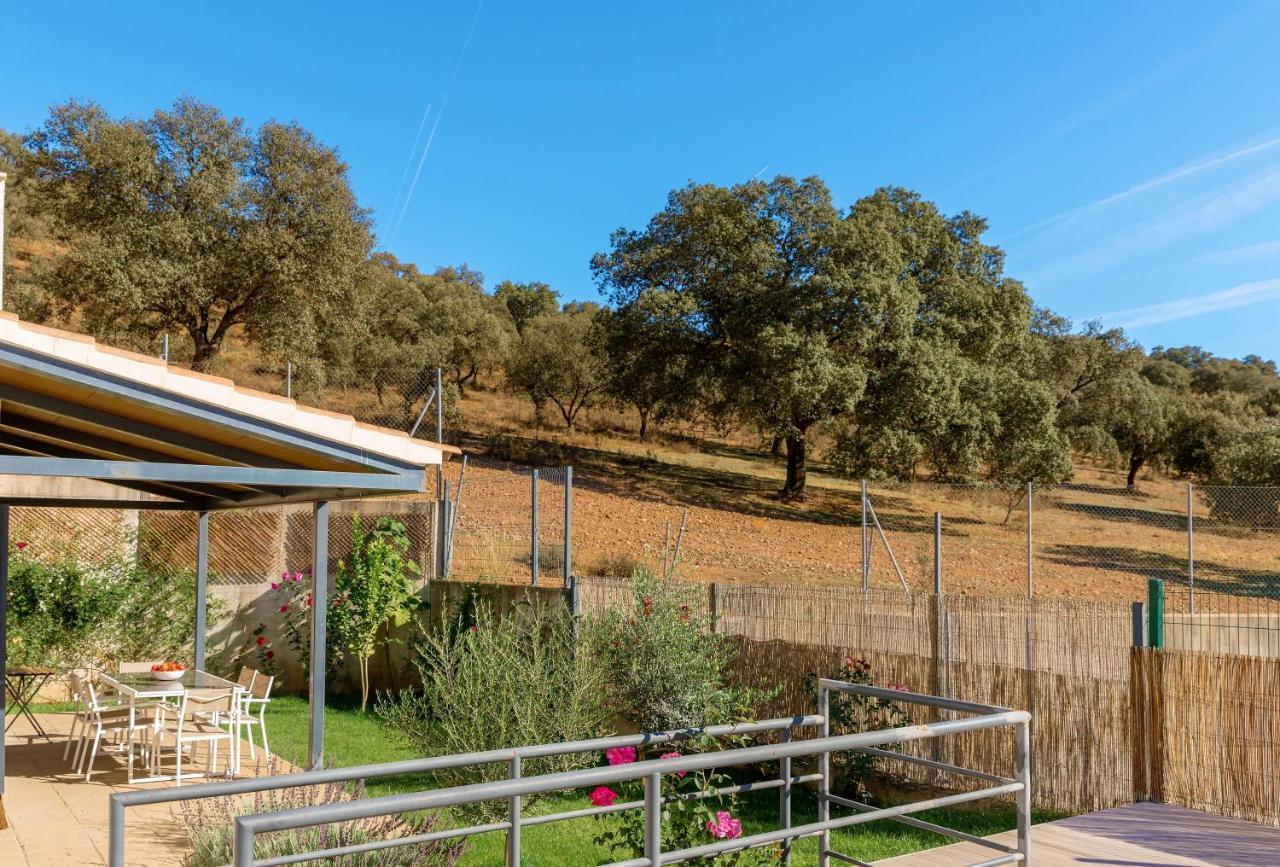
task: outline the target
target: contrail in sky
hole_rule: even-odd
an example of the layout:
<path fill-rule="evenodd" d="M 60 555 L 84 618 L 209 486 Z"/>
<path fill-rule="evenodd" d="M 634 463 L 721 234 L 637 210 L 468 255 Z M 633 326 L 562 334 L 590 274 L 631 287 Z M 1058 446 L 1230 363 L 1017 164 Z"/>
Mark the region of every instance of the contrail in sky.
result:
<path fill-rule="evenodd" d="M 1209 313 L 1251 305 L 1280 298 L 1280 278 L 1242 284 L 1228 289 L 1191 297 L 1103 314 L 1100 318 L 1109 323 L 1127 328 L 1135 328 L 1203 315 Z"/>
<path fill-rule="evenodd" d="M 410 204 L 440 122 L 448 103 L 450 96 L 461 70 L 479 18 L 484 5 L 484 0 L 479 0 L 456 65 L 444 95 L 441 106 L 425 143 L 417 168 L 392 232 L 388 244 L 393 243 Z"/>
<path fill-rule="evenodd" d="M 391 212 L 395 213 L 398 208 L 403 190 L 413 164 L 413 158 L 416 152 L 432 106 L 429 102 L 420 121 L 411 149 L 406 161 L 393 202 Z"/>
<path fill-rule="evenodd" d="M 1086 213 L 1201 172 L 1275 147 L 1280 144 L 1280 136 L 1257 144 L 1238 149 L 1224 155 L 1192 162 L 1172 171 L 1082 206 L 1048 217 L 1033 224 L 1002 236 L 998 240 L 1002 242 L 1064 221 L 1081 214 Z"/>

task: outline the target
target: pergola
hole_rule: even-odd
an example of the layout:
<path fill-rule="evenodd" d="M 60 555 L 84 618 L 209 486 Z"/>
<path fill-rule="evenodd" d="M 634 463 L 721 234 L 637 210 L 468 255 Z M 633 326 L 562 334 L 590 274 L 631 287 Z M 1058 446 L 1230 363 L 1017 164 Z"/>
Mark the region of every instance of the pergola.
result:
<path fill-rule="evenodd" d="M 229 380 L 178 368 L 161 360 L 101 345 L 86 336 L 27 323 L 0 311 L 0 602 L 0 672 L 7 667 L 7 615 L 10 507 L 15 506 L 195 511 L 198 515 L 196 620 L 193 639 L 195 668 L 204 668 L 210 512 L 287 503 L 313 503 L 314 521 L 309 702 L 309 768 L 322 762 L 328 562 L 328 502 L 339 499 L 424 492 L 428 467 L 440 465 L 457 448 L 412 438 L 405 433 L 361 423 L 349 416 L 300 405 L 291 399 L 239 387 Z M 4 789 L 4 749 L 0 745 L 0 795 Z"/>

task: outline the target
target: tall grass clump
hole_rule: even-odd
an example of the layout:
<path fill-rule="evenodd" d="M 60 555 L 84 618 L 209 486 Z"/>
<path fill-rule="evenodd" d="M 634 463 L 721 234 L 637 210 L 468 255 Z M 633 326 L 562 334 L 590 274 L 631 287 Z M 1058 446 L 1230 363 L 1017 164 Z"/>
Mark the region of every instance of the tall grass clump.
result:
<path fill-rule="evenodd" d="M 233 825 L 235 817 L 247 813 L 273 812 L 336 803 L 365 797 L 364 781 L 358 781 L 350 790 L 338 784 L 311 786 L 269 791 L 242 798 L 224 798 L 181 802 L 178 816 L 188 835 L 192 848 L 184 863 L 186 867 L 220 867 L 233 861 Z M 411 822 L 396 816 L 265 834 L 255 838 L 255 858 L 265 859 L 386 840 L 439 830 L 441 826 L 436 814 L 416 815 Z M 337 867 L 453 867 L 462 855 L 466 843 L 461 840 L 439 840 L 337 857 L 326 862 Z M 274 774 L 278 769 L 269 765 L 268 772 Z"/>

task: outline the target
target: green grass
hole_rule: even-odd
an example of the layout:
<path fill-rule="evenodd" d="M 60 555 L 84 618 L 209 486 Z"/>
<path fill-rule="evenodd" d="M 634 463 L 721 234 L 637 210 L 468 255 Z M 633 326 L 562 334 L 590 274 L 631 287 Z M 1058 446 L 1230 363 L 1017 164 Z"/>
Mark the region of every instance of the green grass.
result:
<path fill-rule="evenodd" d="M 412 747 L 382 725 L 374 714 L 362 715 L 352 700 L 334 697 L 328 705 L 325 723 L 325 760 L 339 767 L 409 759 L 418 756 Z M 522 833 L 525 867 L 577 867 L 617 860 L 591 842 L 600 821 L 588 818 L 526 828 Z M 833 848 L 864 861 L 873 861 L 953 842 L 946 838 L 887 820 L 833 833 Z M 300 698 L 280 695 L 269 704 L 267 721 L 272 751 L 298 765 L 305 759 L 307 740 L 306 702 Z M 923 819 L 982 837 L 1013 828 L 1016 820 L 1012 806 L 996 804 L 979 809 L 942 809 L 918 814 Z M 747 834 L 777 828 L 777 792 L 765 792 L 740 799 L 740 811 Z M 496 833 L 473 838 L 461 863 L 465 867 L 481 867 L 503 863 L 504 835 Z M 434 787 L 434 780 L 420 774 L 369 781 L 368 790 L 371 795 L 409 792 Z M 550 813 L 589 806 L 584 792 L 566 793 L 537 803 L 526 815 Z M 799 825 L 816 818 L 815 799 L 806 791 L 798 791 L 793 800 L 793 822 Z M 802 867 L 816 866 L 816 840 L 798 842 L 792 864 Z M 1060 818 L 1058 814 L 1036 813 L 1036 822 Z"/>

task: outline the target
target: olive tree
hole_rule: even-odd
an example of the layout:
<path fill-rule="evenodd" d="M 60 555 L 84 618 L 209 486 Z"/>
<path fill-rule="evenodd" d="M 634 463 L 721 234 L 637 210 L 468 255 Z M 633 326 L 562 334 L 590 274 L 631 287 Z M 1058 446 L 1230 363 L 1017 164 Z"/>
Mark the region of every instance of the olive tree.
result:
<path fill-rule="evenodd" d="M 369 215 L 355 200 L 342 159 L 296 123 L 267 122 L 255 130 L 209 105 L 185 97 L 143 119 L 113 119 L 98 105 L 73 101 L 53 107 L 46 123 L 28 137 L 34 197 L 48 217 L 63 252 L 42 280 L 44 289 L 64 311 L 74 310 L 86 331 L 136 344 L 173 330 L 189 338 L 192 367 L 207 370 L 233 328 L 242 327 L 253 340 L 296 358 L 319 356 L 329 336 L 328 326 L 347 316 L 360 272 L 372 246 Z"/>
<path fill-rule="evenodd" d="M 597 323 L 598 309 L 591 305 L 571 305 L 563 312 L 534 319 L 526 325 L 525 332 L 514 348 L 507 362 L 506 371 L 509 386 L 527 395 L 534 405 L 536 422 L 541 425 L 544 408 L 547 403 L 555 404 L 568 430 L 574 430 L 581 411 L 599 397 L 606 385 L 606 361 L 601 332 Z"/>

